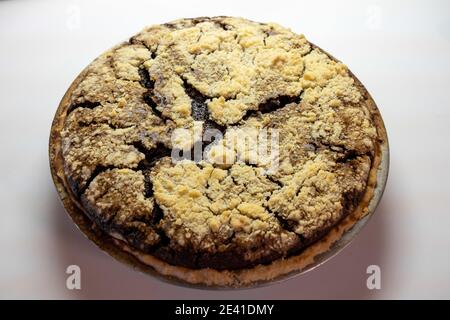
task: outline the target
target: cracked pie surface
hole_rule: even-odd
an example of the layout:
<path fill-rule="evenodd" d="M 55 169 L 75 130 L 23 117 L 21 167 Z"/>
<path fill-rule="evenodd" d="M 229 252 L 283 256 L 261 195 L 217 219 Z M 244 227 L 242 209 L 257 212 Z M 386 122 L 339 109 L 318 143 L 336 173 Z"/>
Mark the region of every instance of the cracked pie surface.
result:
<path fill-rule="evenodd" d="M 262 24 L 238 18 L 216 17 L 178 20 L 167 24 L 151 26 L 100 56 L 88 66 L 72 85 L 60 105 L 53 125 L 50 146 L 51 165 L 56 184 L 68 211 L 86 234 L 96 242 L 108 242 L 107 250 L 167 276 L 190 282 L 233 286 L 271 278 L 303 266 L 307 256 L 321 253 L 320 244 L 340 236 L 335 229 L 364 215 L 364 202 L 370 200 L 371 176 L 379 163 L 379 146 L 386 138 L 380 116 L 369 94 L 345 66 L 299 35 L 276 24 Z M 264 145 L 259 138 L 262 132 L 276 133 L 276 139 Z M 203 139 L 208 132 L 218 133 L 214 139 Z M 200 150 L 200 157 L 194 158 L 195 150 Z M 275 152 L 264 152 L 274 146 Z M 174 154 L 184 156 L 174 160 Z"/>

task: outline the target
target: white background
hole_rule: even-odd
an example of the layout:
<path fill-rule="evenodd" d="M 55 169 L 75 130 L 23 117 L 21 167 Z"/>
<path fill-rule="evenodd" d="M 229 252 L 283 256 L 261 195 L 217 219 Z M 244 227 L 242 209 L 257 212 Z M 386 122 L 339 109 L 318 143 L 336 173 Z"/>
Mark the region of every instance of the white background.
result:
<path fill-rule="evenodd" d="M 450 174 L 449 165 L 450 109 L 449 102 L 450 78 L 450 1 L 296 1 L 290 0 L 254 1 L 234 0 L 218 1 L 38 1 L 0 0 L 0 251 L 0 298 L 186 298 L 199 299 L 222 298 L 287 298 L 294 299 L 317 298 L 450 298 Z M 284 283 L 258 289 L 235 291 L 204 291 L 173 286 L 136 272 L 110 258 L 83 237 L 65 213 L 52 184 L 48 163 L 48 137 L 53 115 L 61 98 L 73 79 L 90 61 L 105 50 L 139 31 L 146 25 L 165 22 L 178 18 L 204 15 L 229 15 L 246 17 L 258 21 L 274 21 L 301 33 L 348 65 L 373 95 L 385 120 L 391 144 L 391 168 L 386 193 L 373 218 L 352 244 L 337 257 L 312 272 Z M 65 288 L 66 267 L 71 264 L 80 265 L 82 272 L 82 290 L 72 292 Z M 382 274 L 382 289 L 371 291 L 366 288 L 366 267 L 371 264 L 380 265 Z"/>

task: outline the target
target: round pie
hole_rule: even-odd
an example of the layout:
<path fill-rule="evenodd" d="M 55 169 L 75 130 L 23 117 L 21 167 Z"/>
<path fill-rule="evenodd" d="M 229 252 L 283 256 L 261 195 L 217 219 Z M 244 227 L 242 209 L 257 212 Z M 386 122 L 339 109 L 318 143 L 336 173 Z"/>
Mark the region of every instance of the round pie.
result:
<path fill-rule="evenodd" d="M 178 20 L 170 23 L 148 27 L 127 41 L 102 54 L 83 71 L 66 93 L 55 116 L 50 139 L 50 160 L 54 180 L 67 210 L 83 232 L 109 253 L 138 267 L 190 283 L 223 286 L 240 286 L 271 279 L 303 268 L 325 251 L 363 216 L 373 195 L 383 151 L 387 145 L 386 133 L 379 113 L 368 92 L 343 64 L 306 40 L 304 36 L 272 23 L 258 23 L 239 18 L 216 17 Z"/>

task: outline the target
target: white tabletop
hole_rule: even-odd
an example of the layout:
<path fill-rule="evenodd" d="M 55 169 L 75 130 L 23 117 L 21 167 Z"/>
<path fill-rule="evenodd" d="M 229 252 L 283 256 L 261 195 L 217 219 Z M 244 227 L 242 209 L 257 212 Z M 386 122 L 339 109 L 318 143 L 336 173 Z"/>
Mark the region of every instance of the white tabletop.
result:
<path fill-rule="evenodd" d="M 0 191 L 0 248 L 2 255 L 0 266 L 0 298 L 187 298 L 198 299 L 225 298 L 287 298 L 291 299 L 320 298 L 450 298 L 450 172 L 449 167 L 450 145 L 450 3 L 446 1 L 356 1 L 237 1 L 115 1 L 36 1 L 4 0 L 0 3 L 0 83 L 1 111 L 0 122 L 1 168 Z M 383 199 L 373 218 L 349 247 L 328 263 L 300 277 L 269 287 L 238 291 L 203 291 L 166 284 L 130 269 L 104 254 L 85 238 L 69 219 L 60 203 L 50 177 L 48 161 L 48 135 L 53 116 L 59 101 L 75 76 L 94 58 L 106 49 L 130 36 L 149 24 L 166 22 L 179 17 L 229 15 L 246 17 L 258 21 L 274 21 L 306 35 L 308 39 L 325 49 L 348 65 L 367 87 L 375 99 L 384 118 L 390 139 L 391 151 L 390 177 Z M 72 263 L 81 267 L 81 290 L 67 290 L 65 269 Z M 377 264 L 381 269 L 381 290 L 369 290 L 366 285 L 366 267 Z"/>

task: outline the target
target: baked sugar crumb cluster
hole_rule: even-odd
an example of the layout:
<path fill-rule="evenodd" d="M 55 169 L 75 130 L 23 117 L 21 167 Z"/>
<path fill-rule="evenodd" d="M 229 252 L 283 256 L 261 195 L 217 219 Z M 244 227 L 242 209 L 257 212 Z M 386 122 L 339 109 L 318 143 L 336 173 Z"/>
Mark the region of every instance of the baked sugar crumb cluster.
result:
<path fill-rule="evenodd" d="M 368 104 L 365 90 L 355 83 L 346 66 L 309 43 L 304 37 L 275 24 L 262 24 L 238 18 L 217 17 L 180 20 L 147 28 L 128 41 L 106 52 L 88 66 L 81 81 L 73 91 L 62 132 L 62 154 L 67 183 L 92 221 L 102 230 L 140 250 L 172 264 L 196 268 L 237 269 L 268 262 L 296 253 L 319 238 L 355 208 L 364 192 L 375 151 L 377 133 Z M 175 135 L 178 129 L 201 133 L 212 128 L 222 133 L 221 138 L 204 146 L 207 161 L 173 160 L 171 156 L 176 143 L 193 149 L 197 140 Z M 259 155 L 253 138 L 263 131 L 278 132 L 277 155 L 268 154 L 253 161 L 253 155 Z M 275 170 L 269 167 L 275 159 L 277 164 Z"/>

